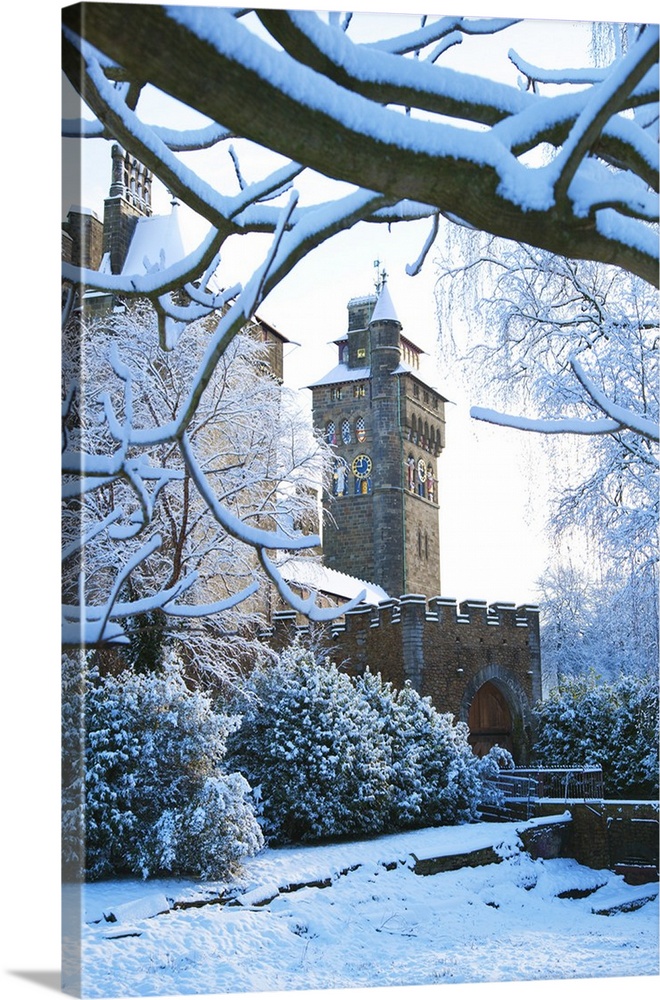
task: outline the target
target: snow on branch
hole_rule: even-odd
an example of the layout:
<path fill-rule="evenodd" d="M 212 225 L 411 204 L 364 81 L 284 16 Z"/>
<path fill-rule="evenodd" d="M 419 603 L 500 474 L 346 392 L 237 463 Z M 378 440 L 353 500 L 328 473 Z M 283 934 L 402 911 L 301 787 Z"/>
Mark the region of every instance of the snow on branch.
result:
<path fill-rule="evenodd" d="M 658 239 L 649 238 L 649 216 L 657 220 L 657 207 L 640 193 L 649 185 L 649 169 L 640 153 L 645 130 L 635 118 L 622 128 L 626 109 L 652 99 L 649 82 L 658 57 L 648 27 L 625 55 L 616 57 L 593 82 L 551 95 L 506 84 L 442 66 L 406 56 L 458 29 L 467 38 L 478 31 L 485 36 L 513 28 L 513 22 L 454 18 L 428 22 L 408 39 L 368 44 L 355 41 L 349 31 L 313 12 L 259 11 L 259 17 L 281 48 L 260 36 L 249 22 L 216 8 L 134 6 L 117 13 L 111 5 L 92 5 L 85 17 L 85 32 L 93 46 L 131 78 L 146 80 L 240 136 L 319 173 L 382 195 L 392 204 L 408 199 L 479 229 L 565 255 L 620 265 L 651 283 L 658 284 Z M 93 108 L 98 117 L 163 177 L 174 169 L 153 134 L 147 140 L 120 102 L 124 98 L 116 91 L 111 95 L 117 107 Z M 548 144 L 562 171 L 522 156 L 533 147 L 521 141 L 524 134 Z M 212 221 L 214 193 L 190 183 L 189 203 Z M 206 80 L 222 80 L 222 87 L 199 86 L 198 67 L 204 65 Z M 159 36 L 164 42 L 145 59 L 145 39 Z M 604 185 L 610 189 L 606 200 L 596 202 L 587 195 Z M 179 166 L 177 193 L 186 198 Z M 506 134 L 517 137 L 516 146 L 506 143 Z M 596 225 L 584 225 L 587 216 L 595 217 Z"/>
<path fill-rule="evenodd" d="M 605 418 L 597 419 L 562 418 L 557 419 L 537 418 L 530 418 L 503 413 L 489 408 L 475 406 L 470 408 L 470 416 L 481 421 L 518 430 L 546 434 L 574 434 L 587 435 L 610 434 L 621 429 L 621 425 L 615 420 Z"/>
<path fill-rule="evenodd" d="M 570 364 L 577 378 L 589 397 L 599 409 L 618 424 L 619 429 L 628 429 L 648 440 L 655 441 L 660 440 L 657 423 L 641 415 L 634 413 L 627 408 L 617 405 L 604 394 L 589 378 L 576 358 L 572 358 Z"/>
<path fill-rule="evenodd" d="M 246 523 L 220 503 L 212 490 L 196 457 L 187 436 L 183 435 L 181 442 L 181 451 L 191 476 L 200 494 L 203 498 L 209 510 L 220 525 L 233 537 L 256 549 L 266 548 L 270 549 L 298 551 L 320 546 L 320 538 L 315 535 L 300 535 L 288 536 L 281 532 L 256 528 Z"/>
<path fill-rule="evenodd" d="M 349 612 L 366 599 L 366 590 L 362 590 L 356 597 L 345 603 L 336 607 L 322 608 L 316 604 L 317 592 L 311 592 L 310 596 L 306 599 L 299 597 L 286 582 L 280 573 L 276 565 L 267 555 L 262 547 L 258 551 L 261 564 L 281 595 L 288 605 L 313 622 L 329 622 Z"/>
<path fill-rule="evenodd" d="M 546 434 L 565 434 L 594 435 L 613 434 L 624 430 L 628 430 L 648 441 L 656 442 L 660 440 L 658 424 L 645 416 L 636 413 L 628 408 L 617 405 L 600 390 L 586 374 L 576 358 L 571 358 L 570 365 L 580 384 L 585 391 L 589 399 L 605 416 L 598 418 L 584 418 L 570 417 L 554 419 L 544 418 L 530 418 L 502 413 L 492 409 L 480 407 L 471 407 L 470 414 L 473 418 L 485 422 L 524 431 Z"/>

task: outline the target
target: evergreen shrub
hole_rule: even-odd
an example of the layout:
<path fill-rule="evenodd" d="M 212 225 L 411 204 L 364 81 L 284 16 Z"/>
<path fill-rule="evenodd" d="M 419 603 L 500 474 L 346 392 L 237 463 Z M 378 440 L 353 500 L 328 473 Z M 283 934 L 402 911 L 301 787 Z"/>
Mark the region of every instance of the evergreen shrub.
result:
<path fill-rule="evenodd" d="M 371 671 L 354 680 L 330 663 L 316 663 L 313 654 L 296 644 L 271 662 L 253 670 L 237 708 L 244 718 L 241 727 L 230 736 L 229 749 L 232 765 L 243 772 L 260 797 L 260 815 L 264 832 L 271 843 L 315 840 L 319 838 L 379 833 L 428 825 L 453 824 L 477 819 L 485 781 L 497 771 L 497 754 L 481 762 L 469 749 L 467 727 L 434 710 L 429 699 L 422 698 L 409 686 L 398 692 Z"/>
<path fill-rule="evenodd" d="M 228 736 L 240 721 L 216 711 L 208 693 L 187 688 L 180 662 L 170 655 L 157 674 L 127 672 L 101 677 L 93 668 L 86 673 L 84 684 L 66 683 L 65 742 L 75 755 L 75 732 L 67 732 L 67 723 L 83 722 L 84 742 L 79 776 L 71 766 L 63 800 L 71 802 L 68 826 L 82 836 L 80 861 L 89 878 L 129 873 L 147 876 L 167 873 L 216 878 L 230 873 L 244 856 L 256 853 L 264 841 L 252 808 L 249 785 L 239 773 L 227 773 L 224 764 Z M 69 836 L 66 849 L 71 850 L 73 841 Z"/>
<path fill-rule="evenodd" d="M 557 687 L 535 709 L 537 732 L 533 751 L 534 763 L 543 767 L 602 766 L 605 795 L 611 798 L 656 799 L 658 795 L 658 681 L 656 677 L 623 676 L 613 681 L 604 681 L 595 671 L 585 674 L 561 675 Z"/>

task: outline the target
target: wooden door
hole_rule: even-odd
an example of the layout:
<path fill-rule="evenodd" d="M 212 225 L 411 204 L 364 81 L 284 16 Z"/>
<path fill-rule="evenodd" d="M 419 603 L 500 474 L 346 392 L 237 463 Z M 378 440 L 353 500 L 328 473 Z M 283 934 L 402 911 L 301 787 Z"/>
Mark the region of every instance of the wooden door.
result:
<path fill-rule="evenodd" d="M 468 717 L 469 741 L 474 753 L 481 758 L 496 744 L 513 753 L 512 728 L 512 717 L 507 701 L 501 691 L 492 682 L 487 682 L 478 689 L 470 708 Z"/>

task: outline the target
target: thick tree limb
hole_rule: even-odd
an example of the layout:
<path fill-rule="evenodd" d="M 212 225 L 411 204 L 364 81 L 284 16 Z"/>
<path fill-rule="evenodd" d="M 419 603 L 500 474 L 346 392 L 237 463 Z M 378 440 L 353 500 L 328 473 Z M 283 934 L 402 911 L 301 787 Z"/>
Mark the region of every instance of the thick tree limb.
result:
<path fill-rule="evenodd" d="M 554 202 L 551 192 L 537 204 L 521 203 L 519 190 L 528 182 L 529 171 L 488 132 L 479 134 L 440 122 L 414 120 L 346 89 L 267 45 L 225 11 L 193 8 L 165 8 L 136 5 L 91 4 L 84 7 L 84 36 L 129 72 L 194 107 L 228 129 L 325 174 L 382 193 L 389 201 L 409 198 L 451 214 L 480 229 L 569 256 L 614 263 L 658 284 L 657 239 L 632 219 L 626 231 L 613 224 L 613 217 L 595 211 L 585 218 L 568 197 Z M 598 162 L 589 157 L 589 185 L 600 183 Z M 76 26 L 81 8 L 70 8 L 64 12 L 67 23 Z M 635 215 L 632 202 L 626 210 Z M 625 201 L 626 185 L 619 196 Z"/>

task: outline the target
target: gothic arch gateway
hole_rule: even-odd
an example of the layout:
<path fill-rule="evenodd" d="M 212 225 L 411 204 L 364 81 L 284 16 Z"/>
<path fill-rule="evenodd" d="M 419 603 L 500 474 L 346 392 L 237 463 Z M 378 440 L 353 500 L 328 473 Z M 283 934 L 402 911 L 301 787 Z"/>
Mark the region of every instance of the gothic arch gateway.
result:
<path fill-rule="evenodd" d="M 470 707 L 468 715 L 469 741 L 474 753 L 480 757 L 484 756 L 493 746 L 497 745 L 513 753 L 513 720 L 508 703 L 503 693 L 490 680 L 478 689 Z"/>
<path fill-rule="evenodd" d="M 511 672 L 496 665 L 491 665 L 475 675 L 466 686 L 461 703 L 460 718 L 467 723 L 469 730 L 469 741 L 476 755 L 483 756 L 496 744 L 509 751 L 518 763 L 525 762 L 528 755 L 532 724 L 531 702 L 528 696 L 518 683 Z"/>

